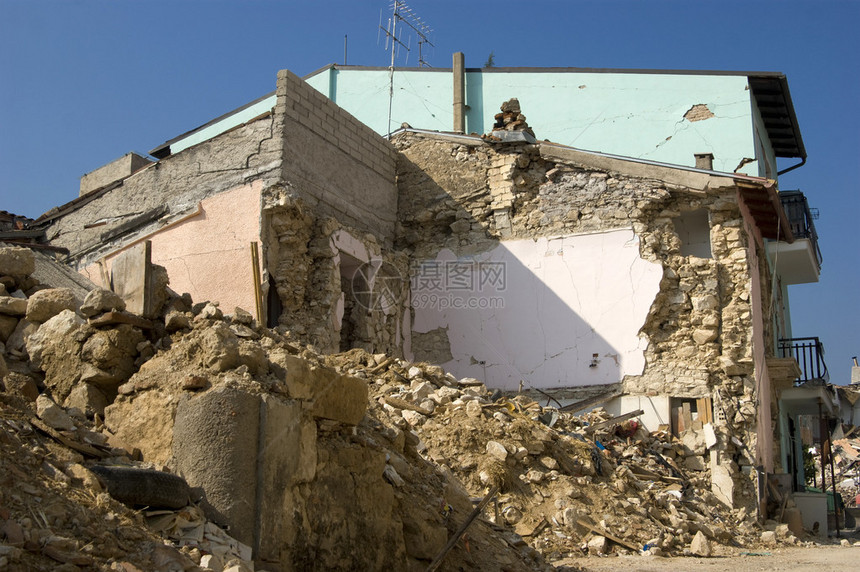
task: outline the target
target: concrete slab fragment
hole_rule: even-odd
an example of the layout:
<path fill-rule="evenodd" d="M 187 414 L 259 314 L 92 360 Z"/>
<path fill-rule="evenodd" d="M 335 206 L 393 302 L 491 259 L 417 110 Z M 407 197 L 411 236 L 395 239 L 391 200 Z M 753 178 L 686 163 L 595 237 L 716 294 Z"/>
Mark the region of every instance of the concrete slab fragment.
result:
<path fill-rule="evenodd" d="M 125 301 L 127 310 L 138 315 L 147 316 L 151 308 L 151 295 L 149 289 L 152 270 L 151 259 L 151 241 L 144 241 L 130 248 L 122 253 L 114 260 L 111 270 L 111 281 L 112 289 Z"/>

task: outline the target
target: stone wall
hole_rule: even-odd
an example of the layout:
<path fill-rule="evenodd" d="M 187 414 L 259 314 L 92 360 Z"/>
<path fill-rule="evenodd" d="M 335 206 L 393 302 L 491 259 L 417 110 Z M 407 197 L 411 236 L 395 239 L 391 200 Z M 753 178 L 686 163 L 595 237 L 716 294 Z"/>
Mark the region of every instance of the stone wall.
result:
<path fill-rule="evenodd" d="M 333 218 L 321 215 L 301 199 L 292 198 L 286 190 L 271 188 L 264 198 L 263 225 L 266 264 L 270 278 L 268 288 L 274 289 L 282 306 L 278 323 L 323 352 L 333 352 L 359 347 L 374 353 L 384 352 L 401 356 L 405 331 L 407 284 L 396 277 L 408 275 L 406 257 L 382 247 L 372 234 L 363 234 Z M 375 284 L 366 284 L 362 277 L 369 274 L 378 279 Z M 380 297 L 387 291 L 393 295 L 389 300 Z M 346 240 L 352 247 L 342 244 Z"/>

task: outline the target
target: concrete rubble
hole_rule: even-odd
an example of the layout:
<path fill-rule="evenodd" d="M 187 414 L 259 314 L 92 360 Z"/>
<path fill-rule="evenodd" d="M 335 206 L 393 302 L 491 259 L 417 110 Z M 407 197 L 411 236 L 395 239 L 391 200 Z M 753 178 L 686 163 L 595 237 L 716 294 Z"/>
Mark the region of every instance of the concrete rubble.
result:
<path fill-rule="evenodd" d="M 326 356 L 295 340 L 286 328 L 266 329 L 238 307 L 231 314 L 211 303 L 195 303 L 166 289 L 159 315 L 147 320 L 123 310 L 123 300 L 109 291 L 92 290 L 82 305 L 69 305 L 66 295 L 32 282 L 26 249 L 0 247 L 2 295 L 0 434 L 0 570 L 188 570 L 245 571 L 382 569 L 425 570 L 491 487 L 500 491 L 441 564 L 441 570 L 546 570 L 562 558 L 620 554 L 717 556 L 750 546 L 809 543 L 805 532 L 771 521 L 762 528 L 745 508 L 730 510 L 711 493 L 708 465 L 700 462 L 708 437 L 692 430 L 676 438 L 664 431 L 648 432 L 633 417 L 619 422 L 600 408 L 574 415 L 522 395 L 494 393 L 473 378 L 458 379 L 438 367 L 356 349 Z M 141 500 L 127 507 L 108 495 L 111 466 L 182 478 L 191 492 L 188 506 L 169 510 Z"/>

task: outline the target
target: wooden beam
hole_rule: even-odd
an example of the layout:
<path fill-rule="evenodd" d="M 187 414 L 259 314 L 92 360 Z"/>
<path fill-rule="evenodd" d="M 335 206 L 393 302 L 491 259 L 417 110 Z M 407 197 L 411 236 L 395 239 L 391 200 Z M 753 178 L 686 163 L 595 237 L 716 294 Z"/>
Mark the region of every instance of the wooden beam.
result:
<path fill-rule="evenodd" d="M 640 547 L 632 544 L 620 538 L 600 529 L 584 520 L 583 518 L 579 518 L 576 522 L 579 525 L 585 528 L 591 532 L 598 535 L 603 536 L 611 541 L 624 547 L 636 553 L 640 552 Z"/>
<path fill-rule="evenodd" d="M 570 413 L 575 413 L 591 407 L 599 405 L 614 398 L 622 393 L 622 389 L 615 389 L 598 395 L 572 404 L 561 407 L 559 411 Z"/>
<path fill-rule="evenodd" d="M 645 414 L 643 410 L 639 409 L 634 411 L 615 417 L 606 421 L 585 427 L 585 433 L 590 433 L 602 428 L 614 425 L 635 417 Z"/>
<path fill-rule="evenodd" d="M 499 489 L 498 484 L 492 488 L 450 539 L 448 543 L 435 558 L 427 569 L 427 572 L 432 572 L 438 569 L 445 557 L 465 533 L 467 529 L 492 499 L 498 493 Z"/>

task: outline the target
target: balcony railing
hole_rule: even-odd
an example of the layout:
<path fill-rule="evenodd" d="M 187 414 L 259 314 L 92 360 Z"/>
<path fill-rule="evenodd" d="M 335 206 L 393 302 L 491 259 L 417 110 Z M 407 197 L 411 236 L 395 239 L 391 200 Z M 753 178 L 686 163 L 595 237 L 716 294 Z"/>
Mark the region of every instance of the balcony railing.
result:
<path fill-rule="evenodd" d="M 793 236 L 799 239 L 809 239 L 813 247 L 820 268 L 823 259 L 818 243 L 818 237 L 813 220 L 817 215 L 813 216 L 812 210 L 809 208 L 807 200 L 804 194 L 798 190 L 779 191 L 779 197 L 789 222 Z"/>
<path fill-rule="evenodd" d="M 795 380 L 796 383 L 813 382 L 829 382 L 829 374 L 824 359 L 824 348 L 818 337 L 810 337 L 808 338 L 798 338 L 780 339 L 778 345 L 779 357 L 791 357 L 796 360 L 801 371 L 801 376 Z"/>

